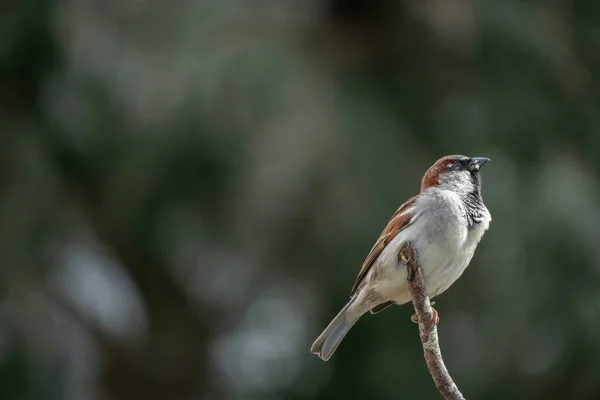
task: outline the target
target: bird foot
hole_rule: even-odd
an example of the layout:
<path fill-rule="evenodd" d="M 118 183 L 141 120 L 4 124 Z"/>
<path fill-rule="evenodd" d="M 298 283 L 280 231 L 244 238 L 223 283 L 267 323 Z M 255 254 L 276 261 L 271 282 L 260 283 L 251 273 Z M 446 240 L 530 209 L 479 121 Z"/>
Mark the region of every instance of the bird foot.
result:
<path fill-rule="evenodd" d="M 433 319 L 436 327 L 439 323 L 439 315 L 437 311 L 432 307 Z M 415 312 L 415 314 L 411 316 L 411 321 L 414 323 L 418 323 L 418 316 Z M 432 305 L 434 304 L 433 302 Z"/>

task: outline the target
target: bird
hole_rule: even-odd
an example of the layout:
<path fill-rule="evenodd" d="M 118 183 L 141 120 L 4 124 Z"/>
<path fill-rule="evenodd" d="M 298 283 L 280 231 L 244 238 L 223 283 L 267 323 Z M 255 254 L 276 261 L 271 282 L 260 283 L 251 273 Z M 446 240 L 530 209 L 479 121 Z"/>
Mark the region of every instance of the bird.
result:
<path fill-rule="evenodd" d="M 484 157 L 469 157 L 462 155 L 450 155 L 438 159 L 422 176 L 420 193 L 408 200 L 397 209 L 367 256 L 350 293 L 350 299 L 311 346 L 311 352 L 325 361 L 329 360 L 347 333 L 366 312 L 376 314 L 393 304 L 401 305 L 411 301 L 406 268 L 397 259 L 403 244 L 410 242 L 417 254 L 425 282 L 427 295 L 432 299 L 444 292 L 463 274 L 484 234 L 489 228 L 491 216 L 483 201 L 481 190 L 482 182 L 480 170 L 491 159 Z M 438 313 L 434 310 L 434 322 L 439 323 Z"/>

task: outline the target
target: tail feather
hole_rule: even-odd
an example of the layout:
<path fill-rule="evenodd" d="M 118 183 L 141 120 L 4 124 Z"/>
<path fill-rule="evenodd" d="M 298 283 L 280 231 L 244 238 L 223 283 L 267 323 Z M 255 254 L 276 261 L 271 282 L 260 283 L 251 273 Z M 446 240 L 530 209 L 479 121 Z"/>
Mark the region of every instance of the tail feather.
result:
<path fill-rule="evenodd" d="M 351 307 L 354 301 L 354 298 L 348 302 L 314 342 L 311 348 L 311 352 L 318 355 L 322 359 L 325 361 L 329 360 L 339 345 L 342 340 L 362 315 L 361 313 L 357 313 L 352 310 Z"/>

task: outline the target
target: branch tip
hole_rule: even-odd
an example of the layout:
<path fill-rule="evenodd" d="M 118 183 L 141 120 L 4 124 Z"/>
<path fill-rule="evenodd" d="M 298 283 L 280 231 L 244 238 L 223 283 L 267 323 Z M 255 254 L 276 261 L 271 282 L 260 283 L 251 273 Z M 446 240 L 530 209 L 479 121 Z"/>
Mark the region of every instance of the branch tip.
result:
<path fill-rule="evenodd" d="M 440 348 L 432 303 L 427 296 L 425 282 L 421 272 L 416 252 L 411 243 L 407 242 L 402 247 L 398 255 L 399 261 L 407 267 L 407 276 L 412 303 L 415 309 L 417 322 L 419 326 L 420 337 L 424 351 L 424 357 L 429 371 L 434 381 L 437 388 L 444 399 L 449 400 L 463 400 L 465 399 L 452 379 L 444 364 Z"/>

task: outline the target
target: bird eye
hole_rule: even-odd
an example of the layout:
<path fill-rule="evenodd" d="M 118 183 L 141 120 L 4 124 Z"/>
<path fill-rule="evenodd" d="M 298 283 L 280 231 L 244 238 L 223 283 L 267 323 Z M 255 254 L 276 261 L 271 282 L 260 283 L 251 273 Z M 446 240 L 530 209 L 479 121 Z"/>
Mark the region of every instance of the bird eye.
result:
<path fill-rule="evenodd" d="M 447 164 L 447 168 L 450 170 L 460 170 L 463 165 L 461 161 L 462 160 L 455 160 Z"/>

